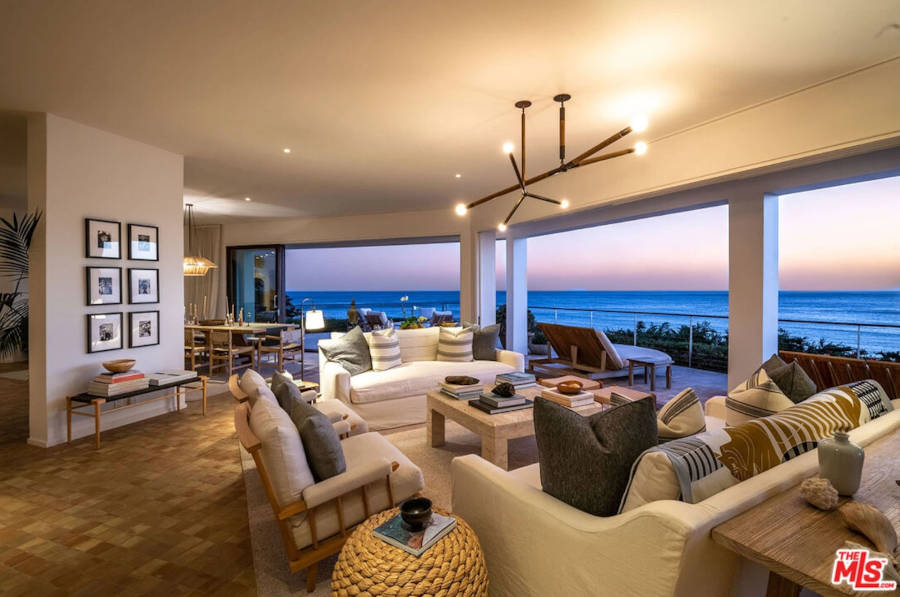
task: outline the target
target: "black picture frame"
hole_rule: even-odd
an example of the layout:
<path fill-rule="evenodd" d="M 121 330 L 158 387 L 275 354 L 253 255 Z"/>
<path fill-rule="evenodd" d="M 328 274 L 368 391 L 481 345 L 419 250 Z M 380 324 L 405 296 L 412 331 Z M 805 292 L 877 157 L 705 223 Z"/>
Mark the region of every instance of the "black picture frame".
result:
<path fill-rule="evenodd" d="M 96 218 L 85 218 L 85 257 L 93 259 L 121 259 L 122 253 L 121 222 Z M 97 253 L 99 248 L 101 253 L 106 249 L 102 249 L 90 241 L 99 239 L 100 230 L 96 234 L 92 233 L 92 223 L 100 223 L 116 227 L 115 228 L 116 241 L 115 254 L 106 255 Z"/>
<path fill-rule="evenodd" d="M 128 313 L 129 343 L 129 348 L 136 348 L 159 345 L 160 341 L 159 316 L 159 310 L 155 310 L 153 311 L 137 311 Z M 150 315 L 155 316 L 155 329 L 156 341 L 154 342 L 135 344 L 135 316 Z M 137 336 L 140 337 L 140 330 Z"/>
<path fill-rule="evenodd" d="M 127 225 L 128 237 L 128 259 L 134 261 L 142 261 L 159 262 L 159 229 L 157 226 L 142 224 L 130 223 Z M 152 229 L 152 240 L 148 242 L 153 243 L 155 256 L 153 257 L 144 257 L 138 256 L 141 249 L 135 250 L 135 244 L 142 242 L 139 240 L 135 240 L 134 235 L 139 228 L 148 229 Z"/>
<path fill-rule="evenodd" d="M 85 266 L 85 298 L 87 306 L 114 305 L 122 305 L 122 268 L 117 266 Z M 117 285 L 118 287 L 118 301 L 107 301 L 95 302 L 94 297 L 92 293 L 92 289 L 96 289 L 92 283 L 92 270 L 113 270 L 117 271 L 116 280 L 112 285 L 111 290 Z"/>
<path fill-rule="evenodd" d="M 115 312 L 93 313 L 86 314 L 87 340 L 87 353 L 94 353 L 105 352 L 122 349 L 124 345 L 123 340 L 124 331 L 123 326 L 123 312 Z M 104 342 L 102 339 L 93 337 L 93 319 L 101 317 L 107 317 L 109 316 L 117 316 L 119 328 L 118 341 L 117 345 L 104 348 L 95 349 L 95 343 Z"/>
<path fill-rule="evenodd" d="M 159 275 L 159 270 L 155 268 L 128 268 L 128 286 L 129 304 L 157 304 L 160 302 Z M 134 276 L 140 272 L 152 272 L 153 281 L 150 290 L 154 290 L 153 286 L 155 286 L 155 292 L 148 293 L 150 297 L 156 296 L 154 300 L 145 300 L 141 298 L 142 293 L 135 293 L 135 281 Z"/>

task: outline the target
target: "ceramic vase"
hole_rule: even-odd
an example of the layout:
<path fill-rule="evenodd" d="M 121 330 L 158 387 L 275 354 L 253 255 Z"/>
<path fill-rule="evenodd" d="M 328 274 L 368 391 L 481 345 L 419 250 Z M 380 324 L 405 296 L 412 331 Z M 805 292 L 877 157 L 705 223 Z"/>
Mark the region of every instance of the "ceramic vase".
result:
<path fill-rule="evenodd" d="M 864 450 L 857 444 L 849 440 L 849 436 L 842 432 L 835 432 L 834 437 L 820 441 L 817 449 L 820 473 L 821 478 L 828 479 L 841 496 L 851 496 L 859 489 L 864 461 Z"/>

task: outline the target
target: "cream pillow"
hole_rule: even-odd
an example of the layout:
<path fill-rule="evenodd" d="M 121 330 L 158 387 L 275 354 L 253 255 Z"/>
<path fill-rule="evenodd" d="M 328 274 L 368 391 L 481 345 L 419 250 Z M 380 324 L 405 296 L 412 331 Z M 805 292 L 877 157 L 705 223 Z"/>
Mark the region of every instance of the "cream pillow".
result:
<path fill-rule="evenodd" d="M 726 398 L 726 426 L 736 426 L 758 418 L 766 417 L 791 407 L 795 404 L 786 396 L 769 376 L 764 369 L 760 368 L 744 382 L 729 392 Z"/>
<path fill-rule="evenodd" d="M 706 430 L 705 417 L 699 400 L 692 388 L 686 388 L 662 407 L 657 415 L 658 434 L 660 442 L 668 441 L 696 434 Z"/>
<path fill-rule="evenodd" d="M 372 364 L 373 371 L 381 371 L 396 367 L 402 364 L 401 354 L 398 336 L 396 332 L 393 328 L 382 330 L 378 330 L 366 335 L 366 339 L 368 343 L 369 347 Z"/>
<path fill-rule="evenodd" d="M 471 328 L 440 328 L 437 355 L 437 361 L 464 362 L 468 362 L 473 361 L 473 346 L 474 330 Z"/>
<path fill-rule="evenodd" d="M 260 455 L 264 464 L 280 506 L 283 507 L 302 498 L 302 491 L 315 483 L 298 430 L 291 418 L 277 403 L 273 404 L 265 400 L 259 400 L 252 406 L 249 422 L 250 428 L 260 441 Z"/>

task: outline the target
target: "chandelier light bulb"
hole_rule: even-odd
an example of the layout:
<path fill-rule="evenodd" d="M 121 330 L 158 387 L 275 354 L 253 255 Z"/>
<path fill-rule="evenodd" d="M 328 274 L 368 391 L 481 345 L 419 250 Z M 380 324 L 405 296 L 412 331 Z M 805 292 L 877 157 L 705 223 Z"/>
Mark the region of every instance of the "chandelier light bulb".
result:
<path fill-rule="evenodd" d="M 456 205 L 455 210 L 456 214 L 460 216 L 464 216 L 467 212 L 467 208 L 465 204 L 460 203 Z"/>
<path fill-rule="evenodd" d="M 515 149 L 515 145 L 511 142 L 508 141 L 504 143 L 502 147 L 502 151 L 506 154 L 512 154 Z"/>
<path fill-rule="evenodd" d="M 638 141 L 634 146 L 634 150 L 637 155 L 644 155 L 647 151 L 647 144 L 642 141 Z"/>
<path fill-rule="evenodd" d="M 500 223 L 497 228 L 501 232 L 505 232 L 507 229 L 507 225 L 504 223 Z"/>
<path fill-rule="evenodd" d="M 644 131 L 648 128 L 649 121 L 647 116 L 643 114 L 640 114 L 633 117 L 631 121 L 630 126 L 633 132 L 637 132 L 639 133 Z"/>
<path fill-rule="evenodd" d="M 568 199 L 563 199 L 560 204 L 560 207 L 563 209 L 568 209 L 568 208 L 570 205 L 570 203 Z"/>

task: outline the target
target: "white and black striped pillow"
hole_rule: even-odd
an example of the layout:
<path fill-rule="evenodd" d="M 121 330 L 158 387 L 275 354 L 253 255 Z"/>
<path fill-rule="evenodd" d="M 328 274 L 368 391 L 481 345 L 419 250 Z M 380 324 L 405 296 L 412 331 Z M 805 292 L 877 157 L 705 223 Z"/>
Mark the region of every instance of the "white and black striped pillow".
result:
<path fill-rule="evenodd" d="M 373 332 L 367 336 L 372 363 L 372 369 L 375 371 L 381 371 L 396 367 L 402 364 L 401 353 L 398 338 L 396 332 L 393 328 L 382 330 L 378 330 Z"/>
<path fill-rule="evenodd" d="M 464 328 L 460 329 L 440 327 L 437 356 L 437 361 L 466 362 L 473 361 L 473 344 L 474 330 L 471 328 Z"/>

